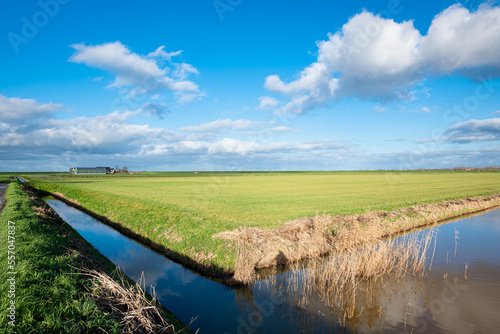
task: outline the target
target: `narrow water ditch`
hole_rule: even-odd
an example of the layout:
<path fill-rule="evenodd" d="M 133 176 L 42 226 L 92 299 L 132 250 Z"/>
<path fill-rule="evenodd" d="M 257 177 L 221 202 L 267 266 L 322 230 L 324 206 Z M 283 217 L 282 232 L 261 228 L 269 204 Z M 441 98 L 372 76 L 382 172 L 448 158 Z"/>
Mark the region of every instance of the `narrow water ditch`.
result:
<path fill-rule="evenodd" d="M 4 196 L 7 186 L 7 184 L 1 184 L 0 182 L 0 209 L 1 211 Z"/>
<path fill-rule="evenodd" d="M 354 317 L 340 321 L 342 316 L 337 306 L 330 303 L 321 296 L 305 296 L 300 287 L 300 277 L 308 268 L 284 271 L 255 282 L 251 288 L 229 288 L 202 277 L 127 237 L 92 217 L 58 200 L 46 199 L 47 203 L 69 224 L 97 249 L 132 279 L 137 280 L 144 271 L 146 286 L 154 285 L 160 302 L 188 325 L 194 319 L 191 328 L 195 331 L 199 328 L 199 333 L 285 333 L 375 332 L 388 332 L 447 333 L 496 332 L 500 325 L 500 280 L 500 208 L 438 226 L 436 247 L 432 246 L 428 252 L 434 253 L 432 268 L 429 275 L 423 280 L 408 277 L 392 282 L 389 276 L 381 286 L 373 288 L 373 295 L 357 304 Z M 425 232 L 417 230 L 417 235 Z"/>

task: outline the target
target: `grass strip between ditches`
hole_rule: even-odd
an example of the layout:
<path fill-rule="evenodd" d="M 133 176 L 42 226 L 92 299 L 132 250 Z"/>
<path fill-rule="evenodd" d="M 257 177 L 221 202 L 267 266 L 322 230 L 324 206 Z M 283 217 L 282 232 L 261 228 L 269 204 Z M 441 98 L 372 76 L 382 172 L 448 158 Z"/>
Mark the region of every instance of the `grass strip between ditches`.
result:
<path fill-rule="evenodd" d="M 6 191 L 5 206 L 0 214 L 0 262 L 2 266 L 0 273 L 0 327 L 7 333 L 121 333 L 125 327 L 120 314 L 100 305 L 100 298 L 96 294 L 95 281 L 81 270 L 97 270 L 117 278 L 114 265 L 101 255 L 76 232 L 51 210 L 44 208 L 44 203 L 31 194 L 27 194 L 20 184 L 12 182 Z M 186 327 L 173 316 L 165 311 L 169 323 L 174 325 L 177 331 Z M 126 279 L 126 285 L 132 281 Z"/>

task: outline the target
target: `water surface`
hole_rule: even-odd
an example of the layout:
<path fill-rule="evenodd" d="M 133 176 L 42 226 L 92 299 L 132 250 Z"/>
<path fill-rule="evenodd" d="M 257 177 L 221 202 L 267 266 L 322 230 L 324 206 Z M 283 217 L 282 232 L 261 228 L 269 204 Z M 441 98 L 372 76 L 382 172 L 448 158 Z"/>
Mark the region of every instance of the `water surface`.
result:
<path fill-rule="evenodd" d="M 285 271 L 255 282 L 252 288 L 236 289 L 226 287 L 195 274 L 84 213 L 57 200 L 46 200 L 52 208 L 89 242 L 131 278 L 137 281 L 143 271 L 148 285 L 154 285 L 160 302 L 188 325 L 194 319 L 192 330 L 200 329 L 199 333 L 276 333 L 385 332 L 444 333 L 496 332 L 500 325 L 500 215 L 500 209 L 494 210 L 438 226 L 436 246 L 432 245 L 428 252 L 429 261 L 434 252 L 431 274 L 423 280 L 410 277 L 397 281 L 386 280 L 381 286 L 376 288 L 369 301 L 359 303 L 356 317 L 346 320 L 343 327 L 340 323 L 341 313 L 338 308 L 328 305 L 328 301 L 320 296 L 308 296 L 305 304 L 301 298 L 305 296 L 297 286 L 297 279 L 306 269 Z M 465 268 L 466 262 L 468 267 L 466 281 Z"/>
<path fill-rule="evenodd" d="M 0 204 L 2 204 L 3 200 L 3 195 L 7 186 L 6 184 L 0 184 Z"/>

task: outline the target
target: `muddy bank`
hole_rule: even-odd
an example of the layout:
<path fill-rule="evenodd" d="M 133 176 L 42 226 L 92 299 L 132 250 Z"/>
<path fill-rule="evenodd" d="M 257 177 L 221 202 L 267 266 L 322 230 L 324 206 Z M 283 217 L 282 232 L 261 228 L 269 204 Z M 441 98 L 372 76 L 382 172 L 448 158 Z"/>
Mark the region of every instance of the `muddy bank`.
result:
<path fill-rule="evenodd" d="M 236 265 L 235 276 L 244 281 L 250 282 L 253 270 L 279 265 L 283 265 L 357 247 L 364 244 L 379 242 L 383 238 L 405 232 L 420 227 L 450 219 L 500 206 L 500 194 L 487 197 L 475 198 L 468 198 L 434 204 L 429 204 L 390 211 L 374 211 L 363 214 L 345 216 L 337 215 L 318 215 L 312 218 L 304 218 L 288 222 L 283 226 L 274 229 L 242 228 L 232 231 L 218 233 L 213 237 L 240 242 L 242 250 Z"/>

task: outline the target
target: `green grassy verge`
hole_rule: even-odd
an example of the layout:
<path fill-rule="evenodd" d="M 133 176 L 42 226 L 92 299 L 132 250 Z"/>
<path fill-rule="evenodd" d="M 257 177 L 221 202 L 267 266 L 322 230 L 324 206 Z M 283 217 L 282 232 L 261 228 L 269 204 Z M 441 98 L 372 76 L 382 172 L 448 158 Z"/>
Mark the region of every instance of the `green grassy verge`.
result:
<path fill-rule="evenodd" d="M 9 183 L 11 181 L 10 176 L 11 175 L 1 175 L 0 173 L 0 183 Z"/>
<path fill-rule="evenodd" d="M 76 201 L 83 207 L 120 225 L 137 235 L 169 250 L 172 256 L 184 257 L 209 266 L 216 271 L 231 271 L 234 265 L 235 254 L 233 246 L 222 240 L 211 238 L 216 233 L 234 229 L 241 226 L 252 226 L 262 228 L 272 228 L 294 219 L 314 216 L 316 212 L 343 215 L 363 213 L 369 210 L 392 210 L 411 206 L 475 196 L 487 196 L 500 192 L 500 172 L 417 172 L 388 173 L 378 172 L 322 172 L 260 173 L 198 173 L 160 174 L 151 176 L 141 175 L 131 175 L 88 177 L 27 176 L 34 186 L 45 191 L 62 194 L 65 198 Z"/>
<path fill-rule="evenodd" d="M 59 218 L 35 214 L 35 208 L 41 204 L 29 199 L 18 183 L 12 182 L 7 190 L 5 207 L 0 214 L 0 237 L 2 241 L 0 249 L 0 261 L 2 268 L 0 272 L 0 327 L 6 333 L 101 333 L 105 331 L 109 333 L 120 333 L 121 326 L 113 314 L 105 313 L 92 299 L 88 291 L 90 280 L 88 276 L 82 275 L 78 268 L 100 269 L 108 273 L 115 269 L 114 265 L 96 251 L 76 232 Z M 15 300 L 15 326 L 9 325 L 10 303 Z M 170 313 L 169 318 L 177 329 L 185 327 Z M 15 275 L 15 298 L 11 295 L 13 287 L 8 279 Z M 9 248 L 15 254 L 8 252 Z M 8 274 L 13 271 L 17 274 Z M 15 264 L 9 261 L 15 260 Z"/>

